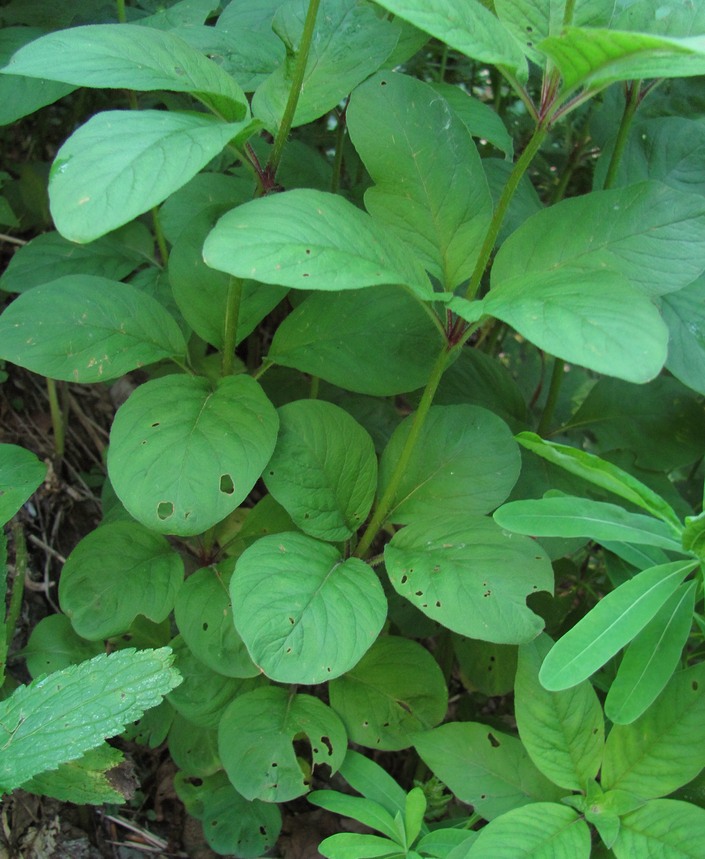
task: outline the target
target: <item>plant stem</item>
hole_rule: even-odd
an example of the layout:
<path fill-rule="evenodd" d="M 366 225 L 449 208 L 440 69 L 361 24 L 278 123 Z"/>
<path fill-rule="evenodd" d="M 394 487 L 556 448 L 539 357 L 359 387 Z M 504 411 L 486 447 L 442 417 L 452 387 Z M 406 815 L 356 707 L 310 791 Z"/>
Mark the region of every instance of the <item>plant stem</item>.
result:
<path fill-rule="evenodd" d="M 272 152 L 267 167 L 267 171 L 272 181 L 276 177 L 285 144 L 291 129 L 300 95 L 316 21 L 320 0 L 309 0 L 309 4 L 303 30 L 286 107 L 274 143 Z"/>
<path fill-rule="evenodd" d="M 157 207 L 153 207 L 151 211 L 155 237 L 159 251 L 160 256 L 163 268 L 164 266 L 165 269 L 168 263 L 169 253 L 165 238 L 161 225 L 158 209 Z"/>
<path fill-rule="evenodd" d="M 237 328 L 243 288 L 243 279 L 230 276 L 229 281 L 224 323 L 224 332 L 222 362 L 222 377 L 233 375 Z"/>
<path fill-rule="evenodd" d="M 563 378 L 565 374 L 565 362 L 559 358 L 554 358 L 551 379 L 547 398 L 537 430 L 538 435 L 543 436 L 547 433 L 554 414 Z"/>
<path fill-rule="evenodd" d="M 54 445 L 55 457 L 59 461 L 63 458 L 65 450 L 65 419 L 63 411 L 60 404 L 55 380 L 46 377 L 47 390 L 54 437 Z"/>
<path fill-rule="evenodd" d="M 473 300 L 477 293 L 509 205 L 521 179 L 538 151 L 547 133 L 547 126 L 539 123 L 522 154 L 515 164 L 498 202 L 494 212 L 467 289 L 465 297 L 469 300 Z"/>
<path fill-rule="evenodd" d="M 573 21 L 576 0 L 566 0 L 564 11 L 563 22 L 563 28 L 571 25 Z"/>
<path fill-rule="evenodd" d="M 125 0 L 116 0 L 117 4 L 117 15 L 119 23 L 127 23 Z"/>
<path fill-rule="evenodd" d="M 310 382 L 309 399 L 318 399 L 319 394 L 320 378 L 317 376 L 312 376 Z"/>
<path fill-rule="evenodd" d="M 640 101 L 641 81 L 635 80 L 630 83 L 627 93 L 627 98 L 608 168 L 603 185 L 603 190 L 613 187 L 625 148 L 632 122 Z"/>
<path fill-rule="evenodd" d="M 392 507 L 400 483 L 405 473 L 425 422 L 433 399 L 451 354 L 452 348 L 445 344 L 435 363 L 417 409 L 413 416 L 412 423 L 401 453 L 387 486 L 375 509 L 374 513 L 363 534 L 354 554 L 358 557 L 363 557 L 370 547 L 377 534 L 384 524 Z"/>

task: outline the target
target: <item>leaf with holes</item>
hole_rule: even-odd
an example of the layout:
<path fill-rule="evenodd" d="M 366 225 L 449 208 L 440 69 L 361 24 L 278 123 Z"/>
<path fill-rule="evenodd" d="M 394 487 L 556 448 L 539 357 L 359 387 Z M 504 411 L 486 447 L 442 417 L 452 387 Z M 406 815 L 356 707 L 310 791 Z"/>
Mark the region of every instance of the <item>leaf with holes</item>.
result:
<path fill-rule="evenodd" d="M 280 431 L 274 453 L 264 473 L 264 481 L 271 494 L 288 512 L 297 526 L 310 536 L 332 542 L 349 539 L 366 519 L 373 501 L 377 479 L 377 461 L 371 437 L 345 410 L 331 403 L 318 400 L 300 400 L 285 405 L 279 409 Z"/>
<path fill-rule="evenodd" d="M 258 799 L 270 802 L 285 802 L 307 793 L 308 786 L 293 743 L 301 734 L 310 747 L 308 765 L 328 764 L 333 774 L 337 771 L 345 757 L 347 742 L 345 730 L 338 716 L 320 700 L 308 695 L 297 694 L 282 687 L 268 687 L 242 695 L 230 704 L 221 720 L 219 730 L 219 749 L 223 765 L 235 789 L 248 800 Z"/>
<path fill-rule="evenodd" d="M 235 624 L 254 661 L 266 675 L 277 682 L 315 684 L 340 676 L 355 665 L 374 642 L 386 618 L 387 605 L 379 579 L 372 569 L 358 558 L 344 559 L 336 547 L 297 533 L 283 533 L 262 538 L 245 551 L 238 560 L 230 585 Z"/>
<path fill-rule="evenodd" d="M 159 532 L 184 536 L 199 534 L 226 517 L 247 497 L 273 452 L 278 428 L 278 415 L 257 382 L 248 376 L 226 377 L 213 388 L 205 378 L 173 375 L 151 381 L 139 387 L 118 411 L 113 424 L 108 459 L 110 478 L 117 495 L 131 514 L 149 528 Z"/>
<path fill-rule="evenodd" d="M 16 298 L 0 318 L 0 357 L 50 378 L 86 383 L 115 379 L 136 368 L 168 358 L 184 358 L 187 345 L 174 319 L 156 299 L 131 285 L 99 277 L 78 274 L 63 277 L 46 284 L 37 286 Z"/>
<path fill-rule="evenodd" d="M 448 695 L 445 680 L 437 662 L 426 649 L 416 642 L 393 636 L 382 636 L 352 670 L 329 684 L 330 705 L 342 718 L 351 741 L 373 749 L 396 750 L 406 748 L 412 744 L 411 733 L 432 728 L 444 718 L 447 709 Z"/>
<path fill-rule="evenodd" d="M 515 644 L 530 641 L 543 629 L 543 620 L 526 606 L 526 596 L 541 591 L 553 592 L 553 573 L 549 559 L 538 544 L 529 538 L 507 535 L 489 518 L 456 514 L 419 521 L 397 532 L 384 550 L 385 562 L 390 580 L 395 589 L 424 613 L 447 628 L 469 637 L 498 643 Z"/>
<path fill-rule="evenodd" d="M 163 621 L 171 611 L 184 574 L 183 561 L 163 537 L 134 522 L 116 522 L 96 529 L 83 538 L 66 560 L 61 575 L 59 593 L 61 608 L 70 619 L 75 631 L 84 638 L 95 641 L 124 633 L 140 614 L 155 622 Z"/>

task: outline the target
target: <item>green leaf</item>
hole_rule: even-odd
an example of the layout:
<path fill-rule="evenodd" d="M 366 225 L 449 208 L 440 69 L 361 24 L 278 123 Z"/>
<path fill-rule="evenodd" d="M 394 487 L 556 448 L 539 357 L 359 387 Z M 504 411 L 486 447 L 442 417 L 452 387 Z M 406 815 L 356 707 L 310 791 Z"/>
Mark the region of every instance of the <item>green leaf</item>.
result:
<path fill-rule="evenodd" d="M 480 723 L 468 722 L 447 724 L 415 737 L 415 746 L 422 759 L 461 801 L 472 805 L 475 811 L 488 820 L 503 816 L 512 809 L 542 801 L 558 801 L 565 792 L 554 785 L 536 768 L 519 740 Z"/>
<path fill-rule="evenodd" d="M 561 34 L 543 40 L 538 46 L 539 50 L 551 58 L 561 73 L 564 96 L 580 86 L 598 90 L 614 82 L 651 78 L 689 77 L 705 74 L 705 52 L 700 38 L 667 38 L 648 34 L 593 28 L 566 27 Z"/>
<path fill-rule="evenodd" d="M 133 522 L 118 522 L 97 528 L 83 538 L 65 561 L 60 581 L 59 596 L 61 606 L 77 633 L 84 638 L 95 641 L 124 633 L 140 614 L 157 623 L 165 619 L 171 611 L 184 574 L 183 561 L 164 538 Z"/>
<path fill-rule="evenodd" d="M 533 432 L 521 432 L 515 438 L 522 446 L 551 463 L 561 468 L 627 500 L 670 525 L 675 534 L 681 535 L 682 529 L 680 519 L 668 503 L 659 495 L 633 476 L 611 463 L 585 451 L 569 446 L 546 441 Z"/>
<path fill-rule="evenodd" d="M 187 536 L 201 533 L 230 514 L 248 495 L 273 452 L 278 426 L 278 415 L 256 381 L 245 375 L 223 378 L 213 390 L 205 378 L 173 375 L 151 381 L 139 387 L 118 411 L 112 427 L 108 461 L 110 478 L 118 496 L 129 512 L 146 526 L 158 532 Z"/>
<path fill-rule="evenodd" d="M 479 833 L 465 828 L 452 828 L 447 827 L 437 829 L 422 837 L 416 846 L 421 854 L 444 859 L 463 859 L 464 855 Z"/>
<path fill-rule="evenodd" d="M 175 619 L 180 633 L 194 655 L 211 670 L 227 677 L 243 678 L 256 676 L 260 671 L 252 662 L 242 640 L 236 632 L 233 621 L 233 612 L 228 589 L 230 575 L 221 573 L 219 569 L 207 567 L 190 574 L 177 594 L 175 605 Z"/>
<path fill-rule="evenodd" d="M 444 718 L 448 704 L 448 694 L 445 680 L 438 664 L 428 651 L 415 641 L 392 636 L 382 636 L 368 651 L 351 671 L 329 684 L 330 705 L 342 719 L 351 741 L 373 749 L 398 750 L 411 746 L 411 733 L 432 728 Z"/>
<path fill-rule="evenodd" d="M 14 254 L 0 280 L 0 288 L 5 291 L 22 293 L 32 288 L 55 280 L 65 275 L 93 275 L 114 281 L 118 281 L 130 274 L 139 266 L 151 260 L 153 255 L 153 239 L 142 223 L 132 223 L 119 230 L 87 245 L 80 245 L 70 242 L 58 233 L 53 231 L 36 236 Z"/>
<path fill-rule="evenodd" d="M 497 644 L 458 636 L 453 636 L 453 645 L 459 668 L 461 683 L 470 691 L 476 690 L 489 697 L 506 696 L 513 690 L 517 663 L 517 646 Z"/>
<path fill-rule="evenodd" d="M 307 297 L 279 326 L 273 339 L 268 358 L 278 364 L 316 376 L 347 390 L 378 396 L 390 396 L 424 387 L 442 346 L 438 330 L 429 317 L 427 308 L 406 291 L 396 286 L 378 286 L 362 291 L 326 293 L 315 293 Z M 340 329 L 340 319 L 345 319 L 345 332 Z"/>
<path fill-rule="evenodd" d="M 400 844 L 382 837 L 355 833 L 338 833 L 323 840 L 318 846 L 318 852 L 329 859 L 378 859 L 378 857 L 388 857 L 388 859 L 395 859 L 406 854 L 400 852 Z"/>
<path fill-rule="evenodd" d="M 78 274 L 64 277 L 41 286 L 37 286 L 15 299 L 0 318 L 0 357 L 50 378 L 86 383 L 115 379 L 136 368 L 171 357 L 183 358 L 186 352 L 185 341 L 175 321 L 158 301 L 133 286 L 99 277 Z"/>
<path fill-rule="evenodd" d="M 157 205 L 173 192 L 180 188 L 222 150 L 229 141 L 249 133 L 250 123 L 226 123 L 202 113 L 144 111 L 105 111 L 94 116 L 82 126 L 62 145 L 51 168 L 49 190 L 52 216 L 60 233 L 72 241 L 89 242 L 123 225 Z"/>
<path fill-rule="evenodd" d="M 461 6 L 449 0 L 380 0 L 379 5 L 469 57 L 487 63 L 507 67 L 522 81 L 527 75 L 526 64 L 520 46 L 503 25 L 479 0 L 466 0 Z"/>
<path fill-rule="evenodd" d="M 361 82 L 380 67 L 395 47 L 399 34 L 398 26 L 379 16 L 373 7 L 351 0 L 321 0 L 293 122 L 294 127 L 313 121 L 333 109 Z M 307 1 L 281 5 L 275 13 L 272 26 L 286 48 L 285 62 L 256 89 L 252 104 L 253 114 L 271 128 L 277 128 L 282 120 L 293 81 L 308 7 Z"/>
<path fill-rule="evenodd" d="M 124 759 L 123 753 L 105 743 L 88 751 L 76 760 L 62 764 L 55 770 L 38 775 L 23 784 L 22 790 L 66 802 L 83 805 L 87 804 L 100 805 L 104 803 L 120 804 L 131 798 L 134 793 L 134 786 L 129 776 L 129 765 L 123 763 Z"/>
<path fill-rule="evenodd" d="M 346 116 L 351 139 L 376 185 L 365 192 L 365 205 L 377 223 L 396 234 L 446 290 L 451 290 L 471 275 L 492 211 L 492 203 L 480 159 L 471 142 L 466 129 L 443 98 L 427 84 L 401 74 L 383 72 L 366 81 L 352 94 Z"/>
<path fill-rule="evenodd" d="M 434 517 L 440 509 L 448 513 L 485 514 L 505 500 L 518 478 L 520 466 L 519 452 L 506 424 L 490 412 L 480 407 L 462 404 L 431 407 L 392 503 L 389 518 L 390 522 L 406 524 Z M 413 417 L 409 416 L 401 423 L 392 436 L 381 458 L 378 494 L 383 494 L 397 463 L 411 428 Z"/>
<path fill-rule="evenodd" d="M 701 277 L 688 286 L 677 292 L 664 296 L 661 301 L 661 311 L 670 334 L 669 343 L 669 350 L 666 367 L 681 382 L 700 394 L 705 394 L 705 314 L 703 310 L 705 299 L 705 278 Z"/>
<path fill-rule="evenodd" d="M 569 690 L 557 692 L 546 691 L 539 681 L 539 668 L 552 643 L 546 635 L 520 647 L 515 686 L 515 707 L 517 726 L 521 740 L 536 766 L 553 782 L 568 790 L 583 791 L 589 781 L 595 778 L 601 765 L 604 742 L 604 722 L 601 705 L 591 684 L 587 680 Z"/>
<path fill-rule="evenodd" d="M 254 661 L 268 677 L 278 682 L 314 684 L 333 679 L 351 669 L 371 646 L 379 633 L 386 618 L 387 605 L 381 585 L 373 569 L 356 557 L 344 560 L 337 548 L 296 532 L 263 537 L 241 555 L 230 583 L 235 625 Z"/>
<path fill-rule="evenodd" d="M 393 816 L 405 809 L 406 794 L 396 781 L 376 762 L 349 748 L 340 769 L 341 774 L 352 788 L 384 808 Z"/>
<path fill-rule="evenodd" d="M 619 275 L 649 298 L 676 291 L 692 282 L 705 268 L 705 200 L 702 196 L 683 192 L 651 180 L 627 187 L 600 191 L 564 200 L 533 215 L 502 245 L 492 270 L 493 289 L 501 289 L 505 282 L 534 273 L 554 276 L 563 270 L 566 286 L 574 276 L 584 277 L 583 289 L 591 282 L 590 275 L 608 269 L 611 274 Z"/>
<path fill-rule="evenodd" d="M 696 587 L 696 582 L 690 582 L 679 587 L 653 618 L 634 639 L 626 650 L 610 689 L 605 702 L 605 713 L 614 724 L 629 724 L 640 716 L 654 701 L 661 692 L 678 666 L 692 627 Z"/>
<path fill-rule="evenodd" d="M 509 160 L 513 155 L 513 140 L 502 120 L 498 114 L 489 104 L 471 96 L 460 86 L 443 83 L 431 83 L 430 85 L 435 92 L 442 96 L 473 137 L 486 141 L 505 153 Z"/>
<path fill-rule="evenodd" d="M 553 572 L 548 558 L 538 544 L 526 538 L 506 535 L 490 518 L 457 514 L 421 520 L 397 532 L 384 550 L 385 562 L 390 580 L 395 589 L 424 613 L 447 628 L 468 637 L 508 644 L 530 641 L 544 628 L 543 620 L 526 606 L 526 597 L 534 592 L 553 590 Z"/>
<path fill-rule="evenodd" d="M 619 835 L 612 849 L 617 859 L 632 859 L 636 856 L 654 855 L 666 859 L 699 859 L 702 853 L 702 846 L 705 835 L 705 811 L 689 803 L 666 799 L 651 801 L 622 818 Z"/>
<path fill-rule="evenodd" d="M 264 481 L 270 493 L 287 511 L 300 529 L 312 537 L 333 542 L 349 539 L 366 519 L 374 498 L 377 480 L 377 463 L 372 438 L 346 411 L 331 403 L 317 400 L 299 400 L 279 408 L 280 430 L 276 447 L 264 475 Z"/>
<path fill-rule="evenodd" d="M 334 774 L 345 756 L 346 736 L 344 728 L 336 714 L 320 700 L 308 695 L 295 694 L 281 687 L 267 687 L 240 696 L 231 703 L 223 715 L 219 729 L 219 748 L 223 766 L 236 790 L 247 799 L 259 799 L 269 802 L 284 802 L 305 794 L 308 788 L 292 742 L 301 734 L 309 741 L 312 766 L 326 764 Z"/>
<path fill-rule="evenodd" d="M 35 40 L 18 51 L 2 71 L 9 74 L 18 74 L 60 81 L 78 86 L 149 91 L 162 90 L 191 93 L 214 111 L 230 121 L 243 120 L 248 113 L 246 97 L 234 80 L 214 62 L 208 59 L 177 36 L 167 32 L 131 24 L 87 26 L 53 32 Z"/>
<path fill-rule="evenodd" d="M 317 790 L 307 795 L 307 800 L 312 804 L 342 816 L 352 818 L 396 841 L 398 840 L 398 834 L 393 817 L 387 810 L 376 802 L 366 798 L 344 794 L 331 790 Z"/>
<path fill-rule="evenodd" d="M 222 770 L 222 764 L 218 750 L 218 735 L 216 730 L 196 726 L 189 722 L 178 713 L 175 713 L 168 737 L 168 746 L 170 755 L 177 767 L 185 771 L 190 776 L 197 778 L 204 778 Z"/>
<path fill-rule="evenodd" d="M 481 859 L 491 856 L 495 859 L 532 859 L 537 856 L 555 859 L 588 859 L 591 855 L 591 841 L 589 828 L 585 822 L 573 809 L 552 802 L 539 802 L 509 811 L 481 830 L 466 855 L 467 859 Z"/>
<path fill-rule="evenodd" d="M 614 725 L 606 743 L 602 774 L 603 788 L 627 791 L 645 799 L 665 795 L 688 783 L 705 767 L 705 664 L 701 663 L 673 676 L 655 701 L 640 717 L 629 725 Z"/>
<path fill-rule="evenodd" d="M 310 189 L 296 189 L 257 199 L 236 208 L 222 217 L 204 243 L 203 256 L 209 266 L 236 276 L 299 289 L 337 291 L 386 284 L 406 285 L 421 298 L 431 298 L 431 284 L 419 263 L 410 255 L 402 244 L 377 226 L 371 217 L 340 196 Z"/>
<path fill-rule="evenodd" d="M 503 280 L 494 277 L 495 285 L 484 300 L 484 311 L 508 324 L 537 347 L 565 360 L 598 372 L 639 383 L 650 381 L 661 371 L 667 356 L 668 330 L 655 306 L 618 272 L 606 269 L 563 268 L 546 272 L 530 272 Z"/>
<path fill-rule="evenodd" d="M 172 666 L 173 657 L 168 647 L 157 650 L 125 650 L 108 655 L 102 654 L 77 666 L 73 666 L 16 689 L 10 697 L 0 703 L 0 731 L 3 753 L 0 759 L 0 785 L 3 792 L 11 791 L 39 773 L 55 769 L 61 764 L 78 758 L 103 740 L 120 732 L 126 724 L 138 718 L 147 709 L 158 704 L 165 694 L 182 681 Z"/>
<path fill-rule="evenodd" d="M 34 678 L 59 670 L 88 659 L 104 651 L 103 641 L 89 641 L 79 636 L 75 631 L 69 618 L 63 614 L 52 614 L 42 619 L 33 628 L 27 645 L 20 653 L 26 660 L 28 673 Z"/>
<path fill-rule="evenodd" d="M 0 78 L 0 125 L 9 125 L 72 92 L 75 87 L 45 79 L 27 78 L 18 76 Z M 0 32 L 0 66 L 6 65 L 14 53 L 22 46 L 44 34 L 44 30 L 33 27 L 5 27 Z"/>
<path fill-rule="evenodd" d="M 564 636 L 558 641 L 546 658 L 541 669 L 540 678 L 544 688 L 553 691 L 571 688 L 590 676 L 636 636 L 656 614 L 695 566 L 697 562 L 677 561 L 645 569 L 608 594 Z"/>
<path fill-rule="evenodd" d="M 28 450 L 13 444 L 0 444 L 0 527 L 9 521 L 42 483 L 47 473 L 47 466 Z"/>
<path fill-rule="evenodd" d="M 681 552 L 681 546 L 666 523 L 648 516 L 627 512 L 621 506 L 578 497 L 561 495 L 557 497 L 545 497 L 541 499 L 510 502 L 494 512 L 494 519 L 501 527 L 513 532 L 533 536 L 586 537 L 598 542 L 615 541 L 658 546 L 671 551 Z"/>
<path fill-rule="evenodd" d="M 420 833 L 424 822 L 424 817 L 427 807 L 427 800 L 422 788 L 418 786 L 414 788 L 407 794 L 404 821 L 404 826 L 406 837 L 406 843 L 409 845 L 413 844 Z"/>

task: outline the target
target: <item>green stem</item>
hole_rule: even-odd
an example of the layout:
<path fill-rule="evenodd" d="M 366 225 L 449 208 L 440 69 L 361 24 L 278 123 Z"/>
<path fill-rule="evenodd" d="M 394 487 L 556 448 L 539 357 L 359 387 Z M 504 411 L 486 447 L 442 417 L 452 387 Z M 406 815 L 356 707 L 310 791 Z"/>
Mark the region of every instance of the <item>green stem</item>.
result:
<path fill-rule="evenodd" d="M 452 351 L 451 347 L 446 344 L 437 358 L 415 414 L 403 448 L 386 488 L 356 549 L 355 556 L 360 557 L 364 556 L 387 519 L 395 499 L 399 485 L 406 471 L 428 414 L 433 399 Z"/>
<path fill-rule="evenodd" d="M 514 166 L 497 204 L 466 292 L 466 297 L 469 301 L 474 299 L 479 289 L 486 268 L 490 258 L 509 205 L 521 179 L 538 151 L 547 133 L 547 126 L 539 124 L 519 159 Z"/>
<path fill-rule="evenodd" d="M 564 11 L 563 22 L 563 28 L 571 25 L 573 21 L 576 0 L 566 0 Z"/>
<path fill-rule="evenodd" d="M 285 144 L 292 126 L 297 105 L 299 100 L 315 26 L 320 0 L 309 0 L 309 4 L 295 66 L 290 90 L 283 117 L 276 136 L 268 164 L 267 170 L 272 180 L 276 177 Z"/>
<path fill-rule="evenodd" d="M 233 375 L 236 341 L 236 336 L 244 282 L 242 278 L 230 277 L 229 281 L 224 323 L 224 331 L 222 361 L 222 377 Z"/>
<path fill-rule="evenodd" d="M 256 370 L 251 374 L 253 379 L 258 380 L 262 377 L 267 370 L 274 366 L 274 362 L 269 361 L 265 359 L 257 370 Z"/>
<path fill-rule="evenodd" d="M 320 379 L 318 376 L 312 376 L 310 382 L 309 399 L 317 399 L 319 395 Z"/>
<path fill-rule="evenodd" d="M 119 23 L 127 23 L 125 0 L 116 0 L 117 4 L 117 15 Z"/>
<path fill-rule="evenodd" d="M 161 224 L 158 209 L 157 207 L 153 207 L 151 211 L 155 236 L 162 264 L 162 267 L 167 268 L 169 254 L 166 241 Z"/>
<path fill-rule="evenodd" d="M 65 450 L 65 419 L 63 411 L 60 405 L 55 379 L 47 378 L 46 381 L 54 438 L 54 448 L 56 459 L 60 461 L 63 458 Z"/>
<path fill-rule="evenodd" d="M 554 358 L 552 373 L 547 399 L 541 417 L 537 430 L 538 435 L 543 436 L 548 432 L 555 410 L 563 378 L 565 374 L 565 362 L 558 358 Z"/>
<path fill-rule="evenodd" d="M 447 69 L 447 63 L 449 52 L 449 46 L 444 43 L 441 59 L 438 76 L 438 82 L 442 83 L 444 82 Z"/>
<path fill-rule="evenodd" d="M 628 90 L 627 99 L 612 153 L 606 176 L 603 185 L 603 190 L 613 187 L 625 148 L 632 122 L 640 101 L 641 81 L 632 81 Z"/>

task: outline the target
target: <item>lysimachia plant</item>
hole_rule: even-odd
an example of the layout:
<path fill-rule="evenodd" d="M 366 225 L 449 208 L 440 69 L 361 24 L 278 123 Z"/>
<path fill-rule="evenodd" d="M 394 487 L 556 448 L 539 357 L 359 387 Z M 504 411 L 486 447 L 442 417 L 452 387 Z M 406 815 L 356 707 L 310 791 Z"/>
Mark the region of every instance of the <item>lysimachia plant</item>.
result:
<path fill-rule="evenodd" d="M 91 116 L 60 145 L 49 171 L 48 194 L 53 225 L 16 252 L 0 282 L 15 297 L 0 318 L 0 357 L 46 377 L 54 401 L 58 384 L 107 384 L 132 372 L 135 390 L 115 414 L 107 457 L 103 523 L 76 546 L 60 574 L 60 614 L 38 624 L 25 651 L 32 675 L 68 668 L 121 639 L 141 650 L 171 646 L 184 681 L 126 732 L 141 743 L 167 745 L 179 769 L 177 791 L 217 852 L 253 858 L 273 847 L 281 826 L 279 807 L 338 772 L 362 797 L 321 789 L 311 801 L 377 829 L 378 835 L 338 834 L 320 846 L 331 858 L 590 855 L 592 824 L 610 855 L 701 855 L 705 811 L 682 799 L 665 799 L 705 768 L 700 668 L 703 538 L 700 465 L 705 449 L 705 221 L 704 138 L 705 4 L 608 0 L 452 3 L 448 0 L 241 0 L 82 4 L 81 18 L 13 0 L 0 11 L 2 121 L 7 124 L 72 92 L 102 91 Z M 419 783 L 406 791 L 348 745 L 421 757 Z M 427 820 L 432 770 L 473 815 Z M 21 176 L 1 175 L 0 220 L 22 224 Z M 483 695 L 504 703 L 514 688 L 516 713 L 489 725 Z"/>

